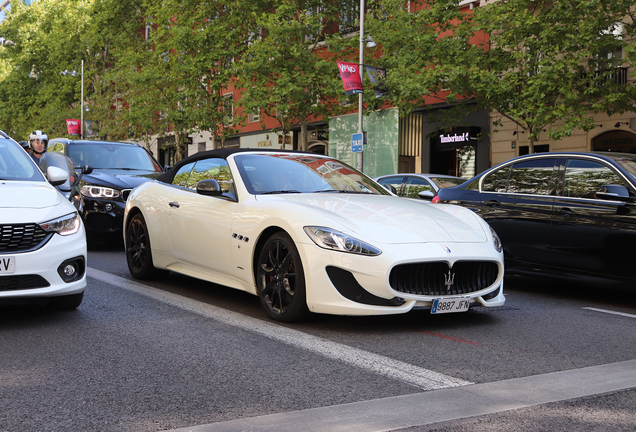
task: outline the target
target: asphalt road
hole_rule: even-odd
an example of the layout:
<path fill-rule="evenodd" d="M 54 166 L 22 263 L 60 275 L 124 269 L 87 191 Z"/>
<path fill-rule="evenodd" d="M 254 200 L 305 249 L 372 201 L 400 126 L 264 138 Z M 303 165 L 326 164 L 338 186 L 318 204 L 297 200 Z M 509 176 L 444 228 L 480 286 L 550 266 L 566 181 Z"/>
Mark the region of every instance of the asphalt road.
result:
<path fill-rule="evenodd" d="M 636 431 L 636 294 L 512 279 L 506 281 L 507 305 L 496 309 L 475 308 L 466 313 L 434 316 L 424 310 L 391 317 L 353 317 L 319 316 L 303 324 L 283 325 L 270 321 L 255 296 L 171 273 L 166 279 L 142 284 L 130 278 L 119 246 L 99 245 L 89 251 L 89 282 L 83 304 L 74 312 L 54 312 L 37 308 L 1 308 L 0 318 L 0 431 L 149 431 L 292 430 L 525 431 Z"/>

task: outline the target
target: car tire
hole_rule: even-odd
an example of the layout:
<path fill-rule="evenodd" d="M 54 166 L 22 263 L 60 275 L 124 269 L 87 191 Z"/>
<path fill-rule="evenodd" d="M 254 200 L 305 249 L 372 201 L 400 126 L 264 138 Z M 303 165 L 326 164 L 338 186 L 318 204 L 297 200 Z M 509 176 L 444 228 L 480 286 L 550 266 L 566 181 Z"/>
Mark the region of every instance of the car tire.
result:
<path fill-rule="evenodd" d="M 299 253 L 292 239 L 285 232 L 277 232 L 267 239 L 258 257 L 256 272 L 258 294 L 262 305 L 266 312 L 272 319 L 282 322 L 292 322 L 305 320 L 311 315 L 306 302 L 306 292 L 304 272 Z"/>
<path fill-rule="evenodd" d="M 82 303 L 84 292 L 81 293 L 70 295 L 55 297 L 51 298 L 47 303 L 47 307 L 51 309 L 58 310 L 73 310 L 77 308 Z"/>
<path fill-rule="evenodd" d="M 151 246 L 147 225 L 142 214 L 138 213 L 131 219 L 126 228 L 125 240 L 126 258 L 129 270 L 134 279 L 147 280 L 153 279 L 162 274 L 166 274 L 168 271 L 161 271 L 155 268 L 153 264 Z"/>

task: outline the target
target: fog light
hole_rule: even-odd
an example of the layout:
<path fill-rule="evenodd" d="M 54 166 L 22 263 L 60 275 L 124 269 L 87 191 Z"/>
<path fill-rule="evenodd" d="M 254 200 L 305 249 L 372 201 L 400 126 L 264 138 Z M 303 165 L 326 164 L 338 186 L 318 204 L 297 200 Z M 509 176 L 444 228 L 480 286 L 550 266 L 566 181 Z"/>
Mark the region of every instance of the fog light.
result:
<path fill-rule="evenodd" d="M 62 280 L 67 283 L 73 282 L 82 278 L 84 274 L 85 270 L 85 262 L 84 257 L 80 256 L 80 257 L 73 258 L 65 261 L 58 267 L 57 271 Z"/>
<path fill-rule="evenodd" d="M 74 275 L 76 271 L 76 269 L 73 265 L 69 264 L 70 265 L 65 266 L 64 270 L 63 270 L 66 275 L 70 277 Z"/>
<path fill-rule="evenodd" d="M 104 208 L 108 212 L 112 211 L 113 208 L 112 204 L 108 203 L 110 204 L 106 204 Z"/>

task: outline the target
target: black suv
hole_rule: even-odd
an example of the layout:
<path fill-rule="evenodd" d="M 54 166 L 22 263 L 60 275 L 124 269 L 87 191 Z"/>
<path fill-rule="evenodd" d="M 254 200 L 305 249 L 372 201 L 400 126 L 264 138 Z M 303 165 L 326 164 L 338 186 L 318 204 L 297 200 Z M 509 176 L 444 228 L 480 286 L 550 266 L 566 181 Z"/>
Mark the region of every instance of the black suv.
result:
<path fill-rule="evenodd" d="M 93 168 L 92 173 L 83 175 L 79 184 L 79 199 L 78 208 L 85 224 L 88 240 L 122 239 L 124 209 L 127 198 L 131 190 L 140 184 L 154 179 L 164 172 L 161 166 L 147 150 L 135 143 L 87 140 L 72 140 L 64 138 L 51 139 L 46 152 L 58 152 L 68 156 L 77 170 L 86 165 Z"/>

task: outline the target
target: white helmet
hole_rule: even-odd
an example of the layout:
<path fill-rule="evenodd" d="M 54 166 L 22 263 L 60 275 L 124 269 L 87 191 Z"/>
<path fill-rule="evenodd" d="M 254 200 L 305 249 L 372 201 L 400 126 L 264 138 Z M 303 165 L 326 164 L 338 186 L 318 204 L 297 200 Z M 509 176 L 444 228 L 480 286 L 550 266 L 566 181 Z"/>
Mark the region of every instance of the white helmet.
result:
<path fill-rule="evenodd" d="M 32 151 L 38 154 L 42 154 L 44 152 L 39 152 L 35 150 L 33 143 L 33 141 L 37 139 L 44 143 L 44 145 L 45 151 L 48 144 L 48 136 L 43 132 L 39 130 L 35 130 L 37 131 L 32 132 L 29 137 L 29 145 Z"/>

